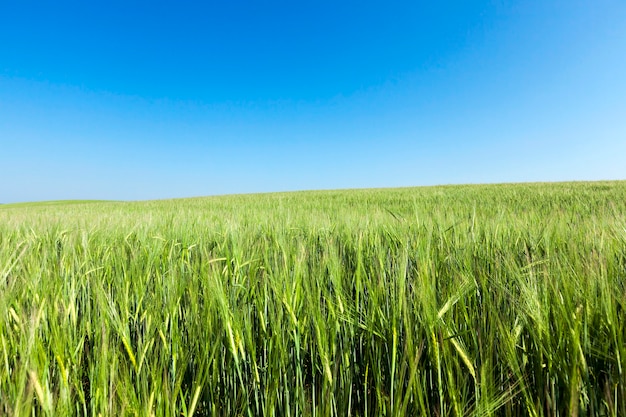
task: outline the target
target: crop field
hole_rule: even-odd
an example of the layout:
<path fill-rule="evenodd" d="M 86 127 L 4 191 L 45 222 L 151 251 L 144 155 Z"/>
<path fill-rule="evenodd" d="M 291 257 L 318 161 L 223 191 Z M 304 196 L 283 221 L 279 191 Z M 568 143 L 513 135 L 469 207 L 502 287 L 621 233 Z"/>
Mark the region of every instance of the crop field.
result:
<path fill-rule="evenodd" d="M 0 416 L 18 416 L 626 416 L 626 182 L 598 182 L 451 186 L 393 189 L 298 192 L 139 202 L 60 202 L 0 206 Z"/>

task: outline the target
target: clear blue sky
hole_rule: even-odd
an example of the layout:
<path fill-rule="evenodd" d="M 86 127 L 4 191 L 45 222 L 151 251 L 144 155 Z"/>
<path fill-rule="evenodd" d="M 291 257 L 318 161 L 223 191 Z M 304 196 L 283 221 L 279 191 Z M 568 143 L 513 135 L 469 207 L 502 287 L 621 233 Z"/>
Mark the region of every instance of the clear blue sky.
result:
<path fill-rule="evenodd" d="M 274 1 L 258 2 L 64 1 L 44 2 L 0 0 L 0 202 L 64 199 L 111 199 L 134 200 L 235 193 L 334 188 L 388 187 L 456 183 L 626 179 L 626 4 L 623 0 L 435 1 Z"/>

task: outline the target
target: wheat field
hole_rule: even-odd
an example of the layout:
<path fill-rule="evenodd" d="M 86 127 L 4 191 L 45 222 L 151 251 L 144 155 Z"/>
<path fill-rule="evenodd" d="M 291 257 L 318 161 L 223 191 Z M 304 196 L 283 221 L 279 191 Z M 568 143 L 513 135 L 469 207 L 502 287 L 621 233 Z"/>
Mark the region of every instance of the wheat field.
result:
<path fill-rule="evenodd" d="M 137 202 L 71 201 L 0 206 L 0 415 L 15 416 L 626 416 L 626 181 L 605 182 L 479 185 L 280 193 Z"/>

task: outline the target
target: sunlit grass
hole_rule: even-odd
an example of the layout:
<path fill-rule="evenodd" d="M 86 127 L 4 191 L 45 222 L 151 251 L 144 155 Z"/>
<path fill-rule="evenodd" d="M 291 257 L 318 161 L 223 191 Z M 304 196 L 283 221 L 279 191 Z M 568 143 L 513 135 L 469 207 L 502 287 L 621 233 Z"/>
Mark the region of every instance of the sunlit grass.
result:
<path fill-rule="evenodd" d="M 168 416 L 213 415 L 358 416 L 362 415 L 489 416 L 626 415 L 624 373 L 626 350 L 626 182 L 531 184 L 287 193 L 141 202 L 85 202 L 0 206 L 0 415 L 145 415 Z"/>

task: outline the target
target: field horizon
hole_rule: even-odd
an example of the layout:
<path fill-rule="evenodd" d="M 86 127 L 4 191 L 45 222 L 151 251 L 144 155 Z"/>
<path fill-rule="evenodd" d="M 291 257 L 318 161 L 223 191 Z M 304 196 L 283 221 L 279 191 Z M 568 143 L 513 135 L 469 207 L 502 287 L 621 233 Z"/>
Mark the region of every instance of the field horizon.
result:
<path fill-rule="evenodd" d="M 102 203 L 134 203 L 168 201 L 180 201 L 189 200 L 226 197 L 285 194 L 328 192 L 374 191 L 395 190 L 411 190 L 444 187 L 463 187 L 533 185 L 566 184 L 595 183 L 613 183 L 626 182 L 626 179 L 602 179 L 598 180 L 576 180 L 501 182 L 471 183 L 453 183 L 426 185 L 378 187 L 335 188 L 310 189 L 274 191 L 213 194 L 205 195 L 173 197 L 146 199 L 135 200 L 97 199 L 76 199 L 44 200 L 22 201 L 6 203 L 0 202 L 0 207 L 14 207 L 23 206 L 77 204 Z"/>

